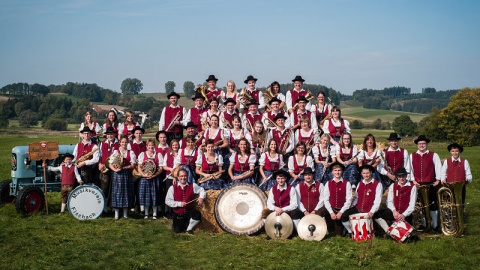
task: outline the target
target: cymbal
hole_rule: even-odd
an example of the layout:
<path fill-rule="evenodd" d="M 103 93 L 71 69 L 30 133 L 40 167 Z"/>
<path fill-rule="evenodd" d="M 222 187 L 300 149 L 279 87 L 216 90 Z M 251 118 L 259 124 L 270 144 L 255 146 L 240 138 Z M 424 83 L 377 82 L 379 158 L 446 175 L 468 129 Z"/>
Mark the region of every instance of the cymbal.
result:
<path fill-rule="evenodd" d="M 327 232 L 327 226 L 325 220 L 320 216 L 315 214 L 311 214 L 303 217 L 298 224 L 297 228 L 297 232 L 300 238 L 311 241 L 321 241 L 325 236 Z"/>
<path fill-rule="evenodd" d="M 278 216 L 273 211 L 267 218 L 265 222 L 265 230 L 267 235 L 272 239 L 287 239 L 292 234 L 294 225 L 292 220 L 290 216 L 285 212 Z"/>

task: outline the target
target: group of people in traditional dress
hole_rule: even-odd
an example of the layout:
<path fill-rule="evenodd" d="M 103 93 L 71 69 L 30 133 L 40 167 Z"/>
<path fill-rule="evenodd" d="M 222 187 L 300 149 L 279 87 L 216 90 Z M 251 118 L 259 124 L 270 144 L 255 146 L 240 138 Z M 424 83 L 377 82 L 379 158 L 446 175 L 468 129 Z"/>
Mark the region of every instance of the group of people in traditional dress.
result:
<path fill-rule="evenodd" d="M 195 106 L 188 109 L 178 104 L 181 95 L 174 92 L 168 94 L 169 105 L 163 108 L 155 139 L 143 140 L 145 130 L 135 121 L 133 112 L 127 112 L 125 123 L 119 123 L 116 112 L 109 111 L 102 129 L 87 112 L 79 131 L 82 139 L 75 148 L 73 155 L 79 182 L 98 184 L 107 196 L 108 205 L 115 211 L 115 219 L 120 219 L 120 208 L 127 219 L 129 210 L 138 204 L 145 218 L 149 218 L 151 208 L 153 220 L 163 214 L 177 218 L 176 231 L 192 230 L 200 218 L 193 208 L 193 193 L 205 199 L 205 190 L 218 189 L 244 182 L 256 185 L 263 190 L 269 191 L 268 209 L 277 213 L 289 212 L 296 223 L 303 215 L 318 214 L 325 217 L 332 233 L 349 232 L 348 217 L 351 213 L 364 212 L 377 221 L 384 230 L 388 220 L 410 218 L 417 196 L 416 188 L 429 183 L 429 204 L 436 200 L 435 192 L 440 182 L 461 181 L 471 182 L 472 178 L 468 162 L 458 156 L 464 150 L 459 144 L 452 144 L 447 147 L 453 156 L 442 165 L 438 155 L 427 149 L 429 139 L 422 135 L 415 140 L 419 151 L 411 154 L 397 144 L 402 139 L 394 132 L 388 137 L 389 147 L 381 150 L 374 135 L 368 133 L 361 146 L 354 145 L 348 121 L 341 117 L 341 108 L 326 103 L 326 93 L 319 92 L 314 103 L 312 94 L 303 88 L 304 79 L 297 75 L 292 81 L 294 87 L 282 95 L 279 82 L 273 82 L 263 94 L 256 87 L 257 78 L 249 74 L 244 82 L 247 86 L 238 93 L 234 81 L 228 81 L 226 92 L 216 86 L 218 79 L 212 74 L 206 80 L 207 86 L 198 88 L 193 99 Z M 387 210 L 379 210 L 380 197 L 388 187 Z M 431 212 L 434 229 L 439 230 L 436 205 L 432 203 Z M 99 141 L 93 140 L 102 130 L 105 140 Z M 155 170 L 148 170 L 154 163 Z"/>

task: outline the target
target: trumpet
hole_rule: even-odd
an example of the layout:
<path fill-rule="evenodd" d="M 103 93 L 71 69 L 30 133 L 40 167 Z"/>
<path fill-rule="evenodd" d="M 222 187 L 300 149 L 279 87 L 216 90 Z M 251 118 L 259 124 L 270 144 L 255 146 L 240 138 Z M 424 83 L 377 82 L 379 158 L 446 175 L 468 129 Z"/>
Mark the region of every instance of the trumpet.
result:
<path fill-rule="evenodd" d="M 253 132 L 253 127 L 249 120 L 245 117 L 244 119 L 243 117 L 242 123 L 249 132 Z"/>
<path fill-rule="evenodd" d="M 199 185 L 200 184 L 206 182 L 206 181 L 218 179 L 218 177 L 220 177 L 222 173 L 223 172 L 219 171 L 208 175 L 201 178 L 197 181 Z"/>
<path fill-rule="evenodd" d="M 307 91 L 307 95 L 306 93 L 305 98 L 309 101 L 313 99 L 314 97 L 312 93 L 308 90 Z M 293 112 L 294 111 L 298 109 L 298 103 L 296 103 L 292 108 Z"/>
<path fill-rule="evenodd" d="M 175 121 L 179 121 L 181 117 L 181 115 L 180 110 L 174 117 L 167 128 L 166 127 L 165 131 L 168 131 L 175 126 Z"/>

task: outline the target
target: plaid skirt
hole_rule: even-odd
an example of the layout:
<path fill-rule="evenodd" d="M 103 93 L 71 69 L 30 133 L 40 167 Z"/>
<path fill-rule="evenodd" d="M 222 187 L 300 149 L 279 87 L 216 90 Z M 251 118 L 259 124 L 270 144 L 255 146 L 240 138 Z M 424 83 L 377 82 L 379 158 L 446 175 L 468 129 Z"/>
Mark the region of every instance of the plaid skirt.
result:
<path fill-rule="evenodd" d="M 134 187 L 133 180 L 131 176 L 131 170 L 122 170 L 122 171 L 113 173 L 112 187 L 111 208 L 132 208 L 134 203 Z"/>
<path fill-rule="evenodd" d="M 333 179 L 333 175 L 329 168 L 327 167 L 324 172 L 324 165 L 320 163 L 315 165 L 315 181 L 318 182 L 325 183 L 330 180 Z"/>
<path fill-rule="evenodd" d="M 139 181 L 139 204 L 145 206 L 158 206 L 158 198 L 159 178 L 157 177 L 149 179 L 144 178 L 142 177 Z"/>
<path fill-rule="evenodd" d="M 291 184 L 293 187 L 297 187 L 295 186 L 302 182 L 304 182 L 304 177 L 305 176 L 301 175 L 296 179 L 298 180 L 294 180 L 294 178 L 290 178 L 288 182 L 290 186 Z"/>
<path fill-rule="evenodd" d="M 272 177 L 259 187 L 264 191 L 270 190 L 275 184 L 277 184 L 276 178 L 275 180 L 273 177 L 272 175 Z M 264 170 L 264 173 L 267 178 L 271 176 L 273 173 L 273 171 L 270 171 Z M 263 179 L 262 180 L 263 182 Z"/>
<path fill-rule="evenodd" d="M 219 178 L 220 179 L 213 180 L 209 180 L 205 182 L 200 184 L 200 186 L 206 190 L 219 190 L 224 188 L 225 187 L 226 187 L 225 181 L 223 179 Z"/>
<path fill-rule="evenodd" d="M 357 185 L 358 181 L 358 174 L 357 165 L 355 164 L 352 164 L 348 165 L 343 173 L 343 179 L 349 182 L 350 182 L 351 185 Z"/>
<path fill-rule="evenodd" d="M 255 184 L 255 180 L 253 176 L 250 176 L 250 177 L 239 180 L 232 180 L 230 184 L 229 182 L 229 186 L 236 185 L 234 184 L 241 183 L 248 183 L 256 185 Z M 243 174 L 239 172 L 234 172 L 234 176 L 237 176 Z"/>

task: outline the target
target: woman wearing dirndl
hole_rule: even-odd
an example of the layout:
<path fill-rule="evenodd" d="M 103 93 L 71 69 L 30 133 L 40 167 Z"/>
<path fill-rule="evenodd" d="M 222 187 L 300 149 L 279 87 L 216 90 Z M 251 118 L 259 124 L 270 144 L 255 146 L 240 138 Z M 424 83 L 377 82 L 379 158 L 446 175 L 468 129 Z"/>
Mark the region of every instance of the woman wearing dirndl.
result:
<path fill-rule="evenodd" d="M 147 142 L 147 151 L 140 153 L 138 159 L 137 170 L 141 175 L 139 182 L 139 199 L 140 209 L 144 211 L 145 219 L 148 219 L 149 211 L 149 207 L 152 206 L 152 211 L 153 219 L 157 219 L 157 208 L 159 204 L 159 196 L 158 198 L 159 190 L 159 176 L 162 171 L 161 165 L 163 162 L 161 154 L 155 151 L 155 140 L 150 138 Z M 151 172 L 145 172 L 142 170 L 142 166 L 147 159 L 153 161 L 156 167 L 156 170 L 154 174 L 151 174 Z"/>
<path fill-rule="evenodd" d="M 206 190 L 212 189 L 217 190 L 224 188 L 226 186 L 225 182 L 221 177 L 223 171 L 222 167 L 223 163 L 223 159 L 222 155 L 219 155 L 214 152 L 214 141 L 210 139 L 205 142 L 206 146 L 206 152 L 198 155 L 196 162 L 196 172 L 200 177 L 198 181 L 199 185 Z"/>
<path fill-rule="evenodd" d="M 188 183 L 195 183 L 198 179 L 195 168 L 196 167 L 195 163 L 199 154 L 199 150 L 196 146 L 196 142 L 194 138 L 190 136 L 185 137 L 186 146 L 184 149 L 180 149 L 178 154 L 175 159 L 174 164 L 174 168 L 179 166 L 184 169 L 188 172 Z"/>
<path fill-rule="evenodd" d="M 262 178 L 262 182 L 259 185 L 260 188 L 265 191 L 270 189 L 278 182 L 273 177 L 273 173 L 283 168 L 284 167 L 283 156 L 278 152 L 278 148 L 277 143 L 274 139 L 270 139 L 267 145 L 268 151 L 261 154 L 259 161 L 259 171 Z"/>
<path fill-rule="evenodd" d="M 377 145 L 375 137 L 371 134 L 367 134 L 364 139 L 363 146 L 358 156 L 358 166 L 360 167 L 364 165 L 370 165 L 376 170 L 372 174 L 372 178 L 382 183 L 383 189 L 384 190 L 388 187 L 383 182 L 381 176 L 379 172 L 382 169 L 378 166 L 381 164 L 381 155 L 382 151 L 381 149 L 377 149 Z"/>
<path fill-rule="evenodd" d="M 205 143 L 208 139 L 212 139 L 214 142 L 214 150 L 216 154 L 222 155 L 223 153 L 223 149 L 227 149 L 228 147 L 228 141 L 225 134 L 223 129 L 219 127 L 219 117 L 216 115 L 212 115 L 210 118 L 210 127 L 205 131 L 203 147 L 206 147 Z"/>
<path fill-rule="evenodd" d="M 246 137 L 239 140 L 236 151 L 237 152 L 230 157 L 230 165 L 228 171 L 230 178 L 233 181 L 229 184 L 244 183 L 248 183 L 255 184 L 255 180 L 253 176 L 256 160 L 256 155 L 251 153 L 250 149 L 250 145 Z"/>
<path fill-rule="evenodd" d="M 261 121 L 258 120 L 254 122 L 253 127 L 253 131 L 246 134 L 245 137 L 248 140 L 251 147 L 250 152 L 253 154 L 255 154 L 257 159 L 261 156 L 259 155 L 264 152 L 263 149 L 265 146 L 267 138 L 267 133 L 263 124 Z"/>
<path fill-rule="evenodd" d="M 332 117 L 324 121 L 322 129 L 324 133 L 329 134 L 332 138 L 330 142 L 335 145 L 339 144 L 341 141 L 341 135 L 345 133 L 350 133 L 350 131 L 349 122 L 341 117 L 341 111 L 340 107 L 336 106 L 335 105 L 332 109 Z"/>
<path fill-rule="evenodd" d="M 305 154 L 306 148 L 305 143 L 299 142 L 296 146 L 294 151 L 294 155 L 290 156 L 288 160 L 288 167 L 289 173 L 292 178 L 290 179 L 289 184 L 294 187 L 301 182 L 303 182 L 303 174 L 302 176 L 303 170 L 307 167 L 314 168 L 314 165 L 312 157 Z"/>
<path fill-rule="evenodd" d="M 320 144 L 313 147 L 312 152 L 314 157 L 315 167 L 315 181 L 318 182 L 324 183 L 328 181 L 333 178 L 332 172 L 328 168 L 331 163 L 335 162 L 336 158 L 335 153 L 335 146 L 329 144 L 330 140 L 330 136 L 327 134 L 323 134 L 320 138 Z"/>
<path fill-rule="evenodd" d="M 94 122 L 92 118 L 93 118 L 93 116 L 91 112 L 87 111 L 84 116 L 84 122 L 80 124 L 79 132 L 83 130 L 84 126 L 86 126 L 90 128 L 91 132 L 91 138 L 94 143 L 99 144 L 100 142 L 98 139 L 100 132 L 102 129 L 102 128 L 98 122 Z M 79 138 L 81 138 L 81 133 L 79 133 Z"/>
<path fill-rule="evenodd" d="M 294 133 L 294 142 L 296 146 L 299 142 L 301 142 L 305 143 L 306 149 L 306 155 L 310 155 L 313 156 L 312 153 L 312 148 L 318 140 L 319 139 L 314 129 L 311 128 L 311 120 L 305 117 L 299 118 L 300 128 L 301 129 L 297 129 Z"/>
<path fill-rule="evenodd" d="M 345 166 L 345 171 L 344 169 L 342 178 L 350 183 L 353 189 L 355 189 L 358 182 L 357 159 L 358 152 L 357 150 L 357 146 L 353 144 L 351 134 L 347 133 L 343 133 L 341 137 L 340 143 L 336 147 L 335 154 L 336 152 L 336 161 L 340 163 Z"/>
<path fill-rule="evenodd" d="M 236 154 L 236 149 L 238 142 L 241 138 L 244 138 L 246 133 L 245 129 L 242 128 L 240 116 L 236 115 L 235 114 L 232 118 L 232 120 L 233 128 L 227 130 L 228 134 L 228 138 L 229 144 L 228 151 L 224 156 L 224 163 L 223 168 L 225 172 L 224 175 L 226 176 L 223 178 L 228 178 L 228 170 L 230 163 L 230 158 L 235 152 Z"/>
<path fill-rule="evenodd" d="M 128 140 L 126 136 L 122 135 L 120 139 L 120 146 L 118 150 L 115 150 L 110 158 L 109 168 L 113 171 L 112 191 L 111 206 L 115 212 L 115 220 L 119 220 L 119 211 L 121 207 L 123 210 L 123 217 L 128 219 L 128 208 L 132 208 L 134 204 L 134 186 L 132 176 L 132 169 L 134 168 L 136 161 L 136 157 L 133 151 L 127 150 Z M 119 153 L 123 158 L 123 164 L 118 167 L 113 166 L 112 156 Z"/>

